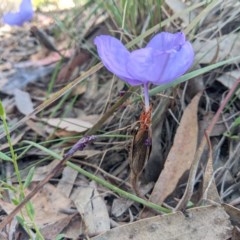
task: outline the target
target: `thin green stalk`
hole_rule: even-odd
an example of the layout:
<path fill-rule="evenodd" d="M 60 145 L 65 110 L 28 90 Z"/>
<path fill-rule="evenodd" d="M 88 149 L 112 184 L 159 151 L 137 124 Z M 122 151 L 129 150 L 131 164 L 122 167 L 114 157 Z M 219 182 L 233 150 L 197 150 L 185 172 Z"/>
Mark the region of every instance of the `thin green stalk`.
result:
<path fill-rule="evenodd" d="M 17 162 L 17 156 L 15 154 L 11 140 L 11 139 L 8 127 L 7 122 L 5 117 L 1 116 L 1 118 L 3 122 L 3 124 L 7 139 L 9 146 L 10 151 L 12 159 L 12 161 L 14 168 L 18 183 L 19 183 L 20 193 L 20 201 L 22 201 L 23 200 L 25 196 L 24 195 L 24 190 L 22 181 L 20 173 Z"/>
<path fill-rule="evenodd" d="M 39 240 L 45 240 L 44 236 L 42 235 L 38 227 L 35 222 L 33 217 L 30 215 L 29 216 L 29 217 L 33 226 L 33 228 L 36 232 L 36 236 L 37 236 Z"/>
<path fill-rule="evenodd" d="M 80 167 L 74 164 L 69 161 L 67 161 L 66 165 L 77 171 L 81 174 L 95 181 L 105 187 L 122 196 L 126 198 L 139 203 L 154 210 L 158 212 L 165 213 L 171 213 L 171 210 L 143 199 L 138 197 L 137 196 L 127 192 L 115 186 L 96 176 L 90 173 L 89 173 Z"/>
<path fill-rule="evenodd" d="M 55 67 L 50 80 L 49 85 L 48 83 L 47 95 L 46 97 L 48 98 L 52 92 L 54 87 L 57 76 L 60 70 L 63 63 L 63 59 L 61 59 L 56 65 L 56 67 Z"/>

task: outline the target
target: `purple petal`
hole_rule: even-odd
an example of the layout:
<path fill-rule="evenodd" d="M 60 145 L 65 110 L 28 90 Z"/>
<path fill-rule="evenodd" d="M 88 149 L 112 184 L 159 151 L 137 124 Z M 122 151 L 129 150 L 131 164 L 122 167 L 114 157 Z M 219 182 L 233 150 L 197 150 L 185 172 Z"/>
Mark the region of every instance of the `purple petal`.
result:
<path fill-rule="evenodd" d="M 33 13 L 33 8 L 31 2 L 31 0 L 22 0 L 21 5 L 20 3 L 19 11 L 15 13 L 8 13 L 3 16 L 3 22 L 12 26 L 14 25 L 21 26 L 23 25 L 23 23 L 32 19 L 34 12 Z"/>
<path fill-rule="evenodd" d="M 127 67 L 128 73 L 130 74 L 132 78 L 137 79 L 143 83 L 152 82 L 154 82 L 158 81 L 161 76 L 161 74 L 166 64 L 166 59 L 167 57 L 165 53 L 157 51 L 151 48 L 144 48 L 142 49 L 136 50 L 132 52 L 126 65 Z"/>
<path fill-rule="evenodd" d="M 99 36 L 94 39 L 94 43 L 97 47 L 98 53 L 105 67 L 110 71 L 119 77 L 127 82 L 131 85 L 140 85 L 141 83 L 140 81 L 133 79 L 132 79 L 131 75 L 129 75 L 126 69 L 126 63 L 130 55 L 129 51 L 128 51 L 122 43 L 117 39 L 113 37 L 105 35 L 100 35 L 102 36 Z"/>
<path fill-rule="evenodd" d="M 185 42 L 185 43 L 178 51 L 174 51 L 170 53 L 164 53 L 165 59 L 162 59 L 162 61 L 166 61 L 166 65 L 163 69 L 163 71 L 161 75 L 157 81 L 152 81 L 153 84 L 157 85 L 165 83 L 168 83 L 174 80 L 182 75 L 190 68 L 193 63 L 194 59 L 194 52 L 192 46 L 189 42 Z"/>
<path fill-rule="evenodd" d="M 157 85 L 170 82 L 174 80 L 186 72 L 192 64 L 194 57 L 194 53 L 191 45 L 189 42 L 185 42 L 183 46 L 179 46 L 177 50 L 173 48 L 173 49 L 166 51 L 159 51 L 152 48 L 145 48 L 137 50 L 132 52 L 127 63 L 127 69 L 129 73 L 133 78 L 137 79 L 143 83 L 150 82 Z"/>
<path fill-rule="evenodd" d="M 184 33 L 180 32 L 174 34 L 166 32 L 162 32 L 153 37 L 147 45 L 146 48 L 148 47 L 152 48 L 156 50 L 163 51 L 167 51 L 172 49 L 176 49 L 178 48 L 185 43 L 185 37 Z"/>

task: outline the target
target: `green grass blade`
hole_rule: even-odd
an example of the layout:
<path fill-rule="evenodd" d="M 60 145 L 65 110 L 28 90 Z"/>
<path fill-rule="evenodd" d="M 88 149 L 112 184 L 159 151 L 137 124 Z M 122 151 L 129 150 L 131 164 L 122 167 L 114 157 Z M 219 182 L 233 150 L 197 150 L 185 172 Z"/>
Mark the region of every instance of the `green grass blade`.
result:
<path fill-rule="evenodd" d="M 34 175 L 35 170 L 35 167 L 32 167 L 29 171 L 23 186 L 25 190 L 31 183 Z"/>
<path fill-rule="evenodd" d="M 0 159 L 5 160 L 3 161 L 8 161 L 12 162 L 12 158 L 5 154 L 1 152 L 0 153 Z"/>
<path fill-rule="evenodd" d="M 42 146 L 37 143 L 30 141 L 27 140 L 23 141 L 23 142 L 35 147 L 50 155 L 51 156 L 56 159 L 61 160 L 62 158 L 61 156 L 53 151 L 50 150 Z"/>

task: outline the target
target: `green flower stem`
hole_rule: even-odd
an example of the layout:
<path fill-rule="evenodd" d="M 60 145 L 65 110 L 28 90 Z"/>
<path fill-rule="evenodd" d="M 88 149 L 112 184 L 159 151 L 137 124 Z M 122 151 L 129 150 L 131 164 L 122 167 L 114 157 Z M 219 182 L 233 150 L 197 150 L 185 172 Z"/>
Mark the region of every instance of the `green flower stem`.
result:
<path fill-rule="evenodd" d="M 89 173 L 80 167 L 76 165 L 69 161 L 67 161 L 66 165 L 77 171 L 81 174 L 95 181 L 105 187 L 122 196 L 126 198 L 139 203 L 156 211 L 162 213 L 169 213 L 173 212 L 169 209 L 165 208 L 161 206 L 145 200 L 136 196 L 132 194 L 122 190 L 115 186 L 96 176 L 90 173 Z"/>

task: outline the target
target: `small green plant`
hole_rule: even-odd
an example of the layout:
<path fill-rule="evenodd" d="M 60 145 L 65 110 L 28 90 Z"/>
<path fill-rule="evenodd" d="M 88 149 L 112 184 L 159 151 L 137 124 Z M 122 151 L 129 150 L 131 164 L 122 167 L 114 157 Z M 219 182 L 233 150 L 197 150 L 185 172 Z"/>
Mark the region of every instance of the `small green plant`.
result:
<path fill-rule="evenodd" d="M 225 136 L 234 140 L 235 138 L 235 140 L 239 140 L 239 136 L 234 134 L 233 132 L 235 132 L 235 130 L 238 126 L 239 128 L 240 122 L 240 117 L 237 117 L 233 123 L 230 129 L 224 133 Z"/>
<path fill-rule="evenodd" d="M 16 155 L 12 144 L 8 126 L 7 122 L 6 115 L 2 102 L 0 100 L 0 117 L 3 123 L 3 126 L 7 137 L 7 141 L 9 146 L 11 157 L 1 152 L 0 153 L 0 158 L 3 160 L 11 162 L 13 165 L 15 174 L 17 178 L 18 183 L 18 187 L 14 187 L 3 183 L 7 189 L 11 192 L 13 196 L 11 200 L 14 205 L 18 205 L 21 201 L 22 202 L 25 197 L 25 195 L 24 191 L 30 184 L 32 180 L 34 173 L 34 166 L 30 169 L 28 174 L 24 183 L 23 183 L 19 169 L 17 159 L 17 155 Z M 44 240 L 44 238 L 41 233 L 34 221 L 35 215 L 34 207 L 31 202 L 28 202 L 25 207 L 25 210 L 27 214 L 27 218 L 25 215 L 24 217 L 23 211 L 20 212 L 20 216 L 16 216 L 17 220 L 26 231 L 31 239 L 35 239 Z M 32 230 L 33 228 L 36 233 L 32 233 L 34 232 Z"/>

